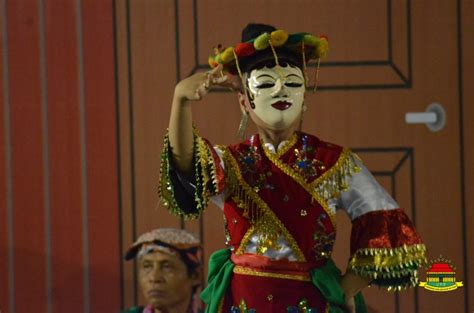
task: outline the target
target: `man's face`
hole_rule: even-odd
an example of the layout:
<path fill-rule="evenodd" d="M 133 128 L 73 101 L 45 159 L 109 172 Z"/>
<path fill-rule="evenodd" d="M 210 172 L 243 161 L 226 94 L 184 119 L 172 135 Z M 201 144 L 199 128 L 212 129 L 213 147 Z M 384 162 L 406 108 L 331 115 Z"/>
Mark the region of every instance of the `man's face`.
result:
<path fill-rule="evenodd" d="M 139 261 L 139 274 L 141 290 L 147 302 L 157 309 L 168 310 L 179 306 L 188 305 L 192 295 L 192 287 L 198 284 L 198 279 L 197 275 L 193 275 L 189 276 L 187 270 L 185 263 L 181 260 L 179 256 L 158 251 L 144 256 Z"/>
<path fill-rule="evenodd" d="M 270 68 L 255 69 L 251 71 L 247 79 L 249 91 L 253 97 L 254 109 L 250 110 L 250 114 L 255 123 L 260 126 L 274 130 L 283 130 L 288 128 L 296 122 L 301 116 L 304 100 L 305 88 L 303 72 L 298 68 L 287 65 L 286 67 L 277 66 Z"/>

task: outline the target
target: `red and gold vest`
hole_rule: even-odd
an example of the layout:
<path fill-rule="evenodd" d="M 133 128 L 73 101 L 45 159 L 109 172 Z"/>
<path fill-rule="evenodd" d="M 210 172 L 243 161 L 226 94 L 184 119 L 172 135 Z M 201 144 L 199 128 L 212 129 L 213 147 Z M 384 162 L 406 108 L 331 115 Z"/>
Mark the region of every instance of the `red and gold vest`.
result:
<path fill-rule="evenodd" d="M 295 133 L 288 142 L 275 153 L 269 150 L 256 134 L 244 143 L 219 148 L 224 151 L 223 156 L 226 173 L 225 187 L 227 191 L 224 209 L 229 244 L 234 248 L 234 254 L 240 255 L 245 253 L 248 241 L 253 234 L 260 234 L 256 254 L 263 254 L 269 249 L 278 250 L 278 239 L 281 235 L 290 246 L 298 262 L 317 262 L 330 256 L 335 238 L 335 209 L 330 207 L 328 200 L 345 188 L 345 177 L 356 169 L 352 154 L 340 147 L 320 140 L 313 136 L 302 133 Z"/>

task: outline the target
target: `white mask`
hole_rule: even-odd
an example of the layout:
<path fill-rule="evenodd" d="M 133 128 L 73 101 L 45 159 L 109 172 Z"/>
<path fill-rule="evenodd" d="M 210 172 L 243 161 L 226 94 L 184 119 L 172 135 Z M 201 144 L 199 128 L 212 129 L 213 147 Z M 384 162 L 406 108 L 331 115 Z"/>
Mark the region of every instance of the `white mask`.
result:
<path fill-rule="evenodd" d="M 289 128 L 300 116 L 303 108 L 305 89 L 305 81 L 301 69 L 289 65 L 282 67 L 278 65 L 272 68 L 265 67 L 261 69 L 253 69 L 247 79 L 249 90 L 253 98 L 253 102 L 255 105 L 254 112 L 263 122 L 267 127 L 277 130 L 281 130 Z"/>

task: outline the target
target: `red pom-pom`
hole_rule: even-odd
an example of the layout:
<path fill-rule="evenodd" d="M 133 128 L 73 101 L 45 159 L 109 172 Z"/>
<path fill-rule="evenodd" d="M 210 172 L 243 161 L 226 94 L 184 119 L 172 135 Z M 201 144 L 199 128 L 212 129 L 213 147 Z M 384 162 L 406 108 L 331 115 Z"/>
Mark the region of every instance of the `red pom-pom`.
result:
<path fill-rule="evenodd" d="M 324 40 L 328 41 L 328 37 L 326 35 L 322 35 L 318 37 L 320 37 L 320 39 L 324 39 Z"/>
<path fill-rule="evenodd" d="M 255 51 L 255 49 L 253 43 L 240 43 L 235 47 L 235 51 L 238 57 L 243 57 L 248 56 L 254 53 Z"/>

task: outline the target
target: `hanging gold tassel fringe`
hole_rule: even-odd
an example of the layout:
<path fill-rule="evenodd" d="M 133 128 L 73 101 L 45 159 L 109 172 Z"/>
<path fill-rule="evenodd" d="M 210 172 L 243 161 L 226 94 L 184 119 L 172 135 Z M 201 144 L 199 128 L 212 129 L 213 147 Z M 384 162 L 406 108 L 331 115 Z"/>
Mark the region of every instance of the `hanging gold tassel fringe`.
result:
<path fill-rule="evenodd" d="M 279 236 L 283 236 L 293 250 L 298 261 L 305 261 L 304 256 L 296 242 L 282 223 L 268 206 L 248 184 L 241 175 L 240 169 L 237 162 L 227 147 L 225 148 L 223 157 L 227 175 L 226 179 L 227 193 L 226 197 L 231 196 L 237 206 L 243 210 L 243 216 L 249 221 L 252 226 L 244 237 L 239 248 L 235 253 L 240 254 L 244 253 L 251 236 L 256 233 L 259 239 L 257 245 L 257 254 L 264 254 L 269 248 L 277 251 L 281 248 L 278 243 Z"/>

